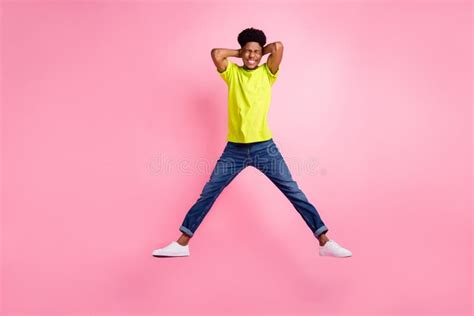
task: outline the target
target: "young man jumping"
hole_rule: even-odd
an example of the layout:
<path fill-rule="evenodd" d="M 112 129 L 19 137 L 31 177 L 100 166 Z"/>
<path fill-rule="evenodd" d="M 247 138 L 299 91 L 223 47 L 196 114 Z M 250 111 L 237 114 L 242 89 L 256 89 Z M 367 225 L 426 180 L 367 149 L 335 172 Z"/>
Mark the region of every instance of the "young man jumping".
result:
<path fill-rule="evenodd" d="M 319 252 L 320 256 L 345 257 L 353 256 L 351 252 L 326 236 L 328 230 L 316 209 L 309 201 L 293 179 L 286 163 L 274 141 L 267 122 L 267 115 L 269 110 L 271 98 L 271 89 L 279 73 L 279 68 L 283 55 L 283 46 L 281 42 L 276 42 L 266 45 L 266 37 L 263 31 L 251 27 L 242 31 L 237 39 L 241 49 L 230 49 L 216 48 L 211 50 L 211 56 L 219 74 L 224 80 L 228 87 L 228 126 L 227 143 L 210 176 L 201 193 L 199 198 L 187 213 L 179 229 L 182 234 L 177 241 L 172 242 L 163 248 L 154 250 L 152 254 L 157 257 L 172 257 L 189 256 L 189 241 L 223 189 L 247 166 L 255 167 L 268 177 L 289 200 L 304 220 L 319 243 Z M 226 58 L 235 57 L 242 58 L 243 66 L 239 66 Z M 265 54 L 270 54 L 266 63 L 259 65 L 261 59 Z"/>

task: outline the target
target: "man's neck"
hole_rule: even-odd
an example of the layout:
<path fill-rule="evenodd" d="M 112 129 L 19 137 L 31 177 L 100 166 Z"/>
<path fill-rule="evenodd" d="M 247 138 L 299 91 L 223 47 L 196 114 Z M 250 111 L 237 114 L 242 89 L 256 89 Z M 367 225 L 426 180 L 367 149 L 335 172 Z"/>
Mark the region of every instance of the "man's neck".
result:
<path fill-rule="evenodd" d="M 247 68 L 245 64 L 243 65 L 243 69 L 250 71 L 256 70 L 258 68 L 256 67 L 252 69 L 248 68 Z"/>

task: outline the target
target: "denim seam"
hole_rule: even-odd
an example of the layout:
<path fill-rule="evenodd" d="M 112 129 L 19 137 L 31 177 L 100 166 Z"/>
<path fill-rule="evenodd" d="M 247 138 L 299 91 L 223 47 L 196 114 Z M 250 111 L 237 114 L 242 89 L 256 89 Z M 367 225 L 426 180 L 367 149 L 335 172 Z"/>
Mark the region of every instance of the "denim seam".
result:
<path fill-rule="evenodd" d="M 317 229 L 314 233 L 314 234 L 317 238 L 322 232 L 329 230 L 328 229 L 324 224 L 323 226 Z"/>
<path fill-rule="evenodd" d="M 222 192 L 236 177 L 244 168 L 241 168 L 241 170 L 237 172 L 223 185 L 221 189 L 218 193 L 216 197 L 212 200 L 211 204 L 213 205 Z M 206 214 L 204 214 L 197 218 L 195 222 L 194 222 L 192 226 L 194 226 L 194 223 L 197 223 L 197 226 L 199 226 L 204 218 L 207 214 L 207 211 Z M 210 210 L 209 208 L 208 212 Z"/>
<path fill-rule="evenodd" d="M 181 231 L 190 236 L 191 237 L 195 234 L 190 230 L 187 228 L 183 226 L 181 226 L 180 228 L 180 232 Z"/>

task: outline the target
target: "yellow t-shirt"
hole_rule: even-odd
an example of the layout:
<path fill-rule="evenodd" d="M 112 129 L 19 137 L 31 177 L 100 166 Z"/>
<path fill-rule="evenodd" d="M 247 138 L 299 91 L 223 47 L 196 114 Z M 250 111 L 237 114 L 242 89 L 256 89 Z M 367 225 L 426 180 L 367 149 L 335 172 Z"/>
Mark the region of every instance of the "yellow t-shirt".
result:
<path fill-rule="evenodd" d="M 243 143 L 248 143 L 268 140 L 272 138 L 272 134 L 267 123 L 267 115 L 269 110 L 271 99 L 271 88 L 279 73 L 279 68 L 276 74 L 272 74 L 266 62 L 253 70 L 247 70 L 228 60 L 227 68 L 221 73 L 217 70 L 220 75 L 228 85 L 228 131 L 227 140 L 232 142 Z"/>

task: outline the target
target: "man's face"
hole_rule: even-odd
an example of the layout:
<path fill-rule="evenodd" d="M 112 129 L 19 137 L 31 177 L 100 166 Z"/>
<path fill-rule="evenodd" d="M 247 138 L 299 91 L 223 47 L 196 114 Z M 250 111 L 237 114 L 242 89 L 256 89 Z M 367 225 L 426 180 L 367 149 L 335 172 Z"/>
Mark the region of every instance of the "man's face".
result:
<path fill-rule="evenodd" d="M 244 47 L 241 48 L 241 57 L 243 61 L 244 65 L 244 68 L 250 70 L 257 68 L 260 61 L 262 57 L 263 49 L 258 42 L 247 42 Z"/>

